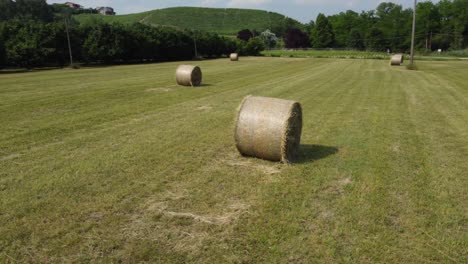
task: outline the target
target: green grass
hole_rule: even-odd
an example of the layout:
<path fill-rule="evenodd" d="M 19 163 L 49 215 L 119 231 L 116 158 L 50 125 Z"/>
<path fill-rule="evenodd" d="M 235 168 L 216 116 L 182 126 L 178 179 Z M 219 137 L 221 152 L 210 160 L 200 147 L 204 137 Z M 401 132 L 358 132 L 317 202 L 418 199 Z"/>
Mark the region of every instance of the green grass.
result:
<path fill-rule="evenodd" d="M 171 26 L 183 29 L 187 28 L 213 32 L 224 35 L 236 35 L 241 29 L 255 29 L 260 32 L 277 27 L 285 22 L 285 16 L 277 13 L 260 10 L 247 9 L 217 8 L 181 7 L 175 7 L 150 11 L 136 14 L 111 16 L 93 15 L 87 14 L 74 16 L 80 22 L 85 22 L 94 19 L 101 19 L 108 22 L 115 22 L 128 23 L 141 22 L 146 24 L 155 25 Z M 300 22 L 296 21 L 297 25 L 301 25 Z"/>
<path fill-rule="evenodd" d="M 178 63 L 171 63 L 0 74 L 0 262 L 88 263 L 92 262 L 235 263 L 326 263 L 339 262 L 362 263 L 466 263 L 468 259 L 467 182 L 468 160 L 468 62 L 418 62 L 419 71 L 409 71 L 402 67 L 390 67 L 387 61 L 375 60 L 260 58 L 241 58 L 240 62 L 232 63 L 225 59 L 196 62 L 203 68 L 205 87 L 191 88 L 174 86 L 174 73 Z M 290 166 L 239 156 L 234 145 L 233 132 L 236 109 L 244 96 L 250 94 L 298 100 L 303 104 L 304 126 L 300 162 Z"/>
<path fill-rule="evenodd" d="M 444 51 L 440 53 L 436 51 L 431 52 L 419 51 L 419 53 L 425 55 L 423 56 L 445 57 L 453 57 L 464 58 L 468 58 L 468 49 L 464 49 L 466 50 L 454 50 Z"/>
<path fill-rule="evenodd" d="M 361 59 L 375 59 L 386 60 L 390 59 L 390 55 L 385 52 L 360 51 L 352 50 L 314 50 L 266 50 L 262 52 L 263 55 L 271 57 L 281 57 L 304 58 L 330 58 Z M 454 54 L 463 54 L 461 53 L 445 53 L 441 54 L 415 54 L 415 59 L 420 60 L 439 61 L 462 60 L 466 60 L 465 56 L 457 56 Z M 405 55 L 405 59 L 409 60 L 409 55 Z"/>
<path fill-rule="evenodd" d="M 124 15 L 106 16 L 98 14 L 84 14 L 74 15 L 73 18 L 79 22 L 82 23 L 93 23 L 95 19 L 96 20 L 101 20 L 110 23 L 117 22 L 127 24 L 127 23 L 131 23 L 142 22 L 142 20 L 151 15 L 151 11 L 146 12 Z"/>
<path fill-rule="evenodd" d="M 389 59 L 390 55 L 384 52 L 372 52 L 364 51 L 342 50 L 314 50 L 266 50 L 262 52 L 263 55 L 273 57 L 281 57 L 304 58 L 335 58 L 358 59 Z"/>

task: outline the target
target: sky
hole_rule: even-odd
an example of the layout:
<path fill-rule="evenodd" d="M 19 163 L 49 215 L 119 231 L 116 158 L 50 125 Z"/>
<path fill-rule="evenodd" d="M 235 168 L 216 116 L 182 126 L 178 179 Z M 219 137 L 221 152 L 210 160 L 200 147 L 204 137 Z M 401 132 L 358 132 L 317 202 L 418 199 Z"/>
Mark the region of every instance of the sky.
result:
<path fill-rule="evenodd" d="M 219 0 L 76 0 L 72 2 L 88 7 L 107 6 L 114 7 L 116 14 L 124 14 L 135 13 L 157 9 L 180 6 L 210 7 L 225 8 L 246 8 L 259 9 L 277 12 L 303 22 L 308 22 L 315 19 L 320 12 L 329 15 L 336 14 L 350 9 L 359 12 L 363 10 L 371 10 L 376 8 L 384 0 L 224 0 L 226 1 Z M 413 0 L 388 0 L 384 2 L 392 2 L 403 5 L 405 7 L 409 7 L 413 4 Z M 56 3 L 64 3 L 65 1 L 46 0 L 49 4 Z M 436 0 L 431 1 L 436 2 Z"/>

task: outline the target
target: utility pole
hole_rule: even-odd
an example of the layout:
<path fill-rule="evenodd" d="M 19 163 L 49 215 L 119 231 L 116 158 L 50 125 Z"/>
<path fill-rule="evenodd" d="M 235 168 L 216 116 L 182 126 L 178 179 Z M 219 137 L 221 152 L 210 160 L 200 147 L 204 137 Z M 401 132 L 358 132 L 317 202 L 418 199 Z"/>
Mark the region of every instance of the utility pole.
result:
<path fill-rule="evenodd" d="M 432 51 L 432 41 L 433 35 L 432 30 L 430 34 L 429 47 L 430 51 Z"/>
<path fill-rule="evenodd" d="M 426 32 L 426 37 L 425 46 L 426 52 L 428 49 L 428 35 Z"/>
<path fill-rule="evenodd" d="M 65 23 L 67 36 L 69 52 L 70 60 L 70 67 L 74 66 L 73 65 L 73 60 L 71 44 L 69 32 L 68 21 L 67 17 L 65 17 Z"/>
<path fill-rule="evenodd" d="M 412 31 L 411 48 L 410 60 L 410 64 L 413 65 L 414 63 L 414 51 L 415 39 L 416 21 L 416 14 L 417 0 L 414 0 L 413 20 Z"/>
<path fill-rule="evenodd" d="M 193 37 L 194 42 L 195 54 L 195 59 L 198 59 L 197 45 L 196 42 L 196 33 L 194 33 L 194 39 Z"/>

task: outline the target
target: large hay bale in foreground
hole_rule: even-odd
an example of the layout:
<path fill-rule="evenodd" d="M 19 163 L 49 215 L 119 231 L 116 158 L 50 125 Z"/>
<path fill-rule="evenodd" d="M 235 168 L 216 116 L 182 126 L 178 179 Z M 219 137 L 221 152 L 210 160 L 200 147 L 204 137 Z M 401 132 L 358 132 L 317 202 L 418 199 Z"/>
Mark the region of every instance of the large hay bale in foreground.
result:
<path fill-rule="evenodd" d="M 400 66 L 403 61 L 403 55 L 401 54 L 396 54 L 391 57 L 390 64 L 392 66 Z"/>
<path fill-rule="evenodd" d="M 201 84 L 202 80 L 202 73 L 200 67 L 196 66 L 188 65 L 181 65 L 177 68 L 176 73 L 176 78 L 177 84 L 185 86 L 198 86 Z"/>
<path fill-rule="evenodd" d="M 286 163 L 293 162 L 297 156 L 300 144 L 302 129 L 302 109 L 300 103 L 293 101 L 265 97 L 247 96 L 242 102 L 238 114 L 235 131 L 235 139 L 237 148 L 242 155 L 255 157 L 267 160 L 276 161 L 280 161 Z"/>
<path fill-rule="evenodd" d="M 231 53 L 230 56 L 230 60 L 233 61 L 238 61 L 239 59 L 239 55 L 236 53 Z"/>

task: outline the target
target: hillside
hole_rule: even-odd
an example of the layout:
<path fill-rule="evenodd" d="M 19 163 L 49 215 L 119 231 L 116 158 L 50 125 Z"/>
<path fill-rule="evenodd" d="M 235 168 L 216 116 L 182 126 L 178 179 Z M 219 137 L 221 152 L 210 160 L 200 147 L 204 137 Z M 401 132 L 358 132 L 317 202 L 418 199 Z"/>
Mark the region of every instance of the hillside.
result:
<path fill-rule="evenodd" d="M 183 29 L 188 28 L 218 33 L 224 35 L 235 35 L 239 30 L 247 28 L 262 31 L 269 29 L 274 30 L 282 27 L 287 23 L 291 23 L 299 25 L 300 27 L 301 23 L 297 21 L 280 14 L 261 10 L 243 9 L 204 8 L 193 7 L 177 7 L 173 8 L 161 9 L 141 13 L 125 15 L 107 16 L 85 14 L 74 16 L 80 22 L 85 22 L 91 19 L 102 19 L 107 22 L 115 22 L 128 23 L 141 22 L 146 24 L 172 26 Z"/>

